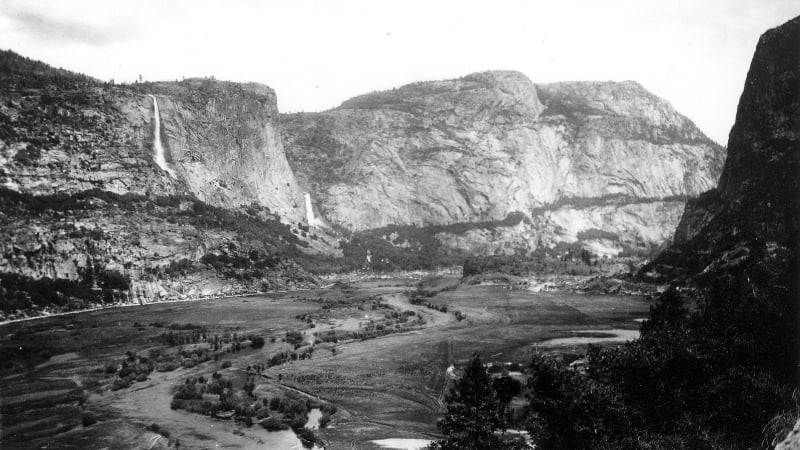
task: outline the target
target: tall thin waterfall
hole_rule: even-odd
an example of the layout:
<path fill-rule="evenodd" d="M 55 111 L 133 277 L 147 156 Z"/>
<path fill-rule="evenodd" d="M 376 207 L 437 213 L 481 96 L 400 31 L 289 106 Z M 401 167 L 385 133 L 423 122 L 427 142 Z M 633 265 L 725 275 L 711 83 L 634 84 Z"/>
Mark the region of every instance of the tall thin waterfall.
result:
<path fill-rule="evenodd" d="M 315 217 L 313 210 L 310 194 L 306 192 L 304 195 L 306 215 L 307 221 L 309 225 L 317 227 L 323 227 L 324 223 L 322 220 Z"/>
<path fill-rule="evenodd" d="M 168 167 L 164 154 L 164 151 L 161 140 L 160 114 L 157 100 L 154 95 L 150 95 L 153 100 L 155 121 L 154 144 L 154 150 L 155 152 L 154 159 L 157 165 L 162 169 L 168 172 L 171 177 L 175 179 L 175 173 L 172 169 Z"/>

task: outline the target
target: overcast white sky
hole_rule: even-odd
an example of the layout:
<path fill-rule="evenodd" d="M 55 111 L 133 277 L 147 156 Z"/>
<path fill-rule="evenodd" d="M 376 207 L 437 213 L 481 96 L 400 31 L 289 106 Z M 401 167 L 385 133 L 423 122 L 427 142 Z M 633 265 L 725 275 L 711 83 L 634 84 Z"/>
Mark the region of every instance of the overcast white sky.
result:
<path fill-rule="evenodd" d="M 213 75 L 219 79 L 262 82 L 276 89 L 281 112 L 314 111 L 332 108 L 351 96 L 417 81 L 458 77 L 472 72 L 495 69 L 517 69 L 536 82 L 576 80 L 635 80 L 674 105 L 714 139 L 725 145 L 758 35 L 800 14 L 798 0 L 707 0 L 656 2 L 644 0 L 454 1 L 282 0 L 167 0 L 0 0 L 0 47 L 105 80 L 132 81 L 140 74 L 147 80 L 174 80 L 183 77 Z"/>

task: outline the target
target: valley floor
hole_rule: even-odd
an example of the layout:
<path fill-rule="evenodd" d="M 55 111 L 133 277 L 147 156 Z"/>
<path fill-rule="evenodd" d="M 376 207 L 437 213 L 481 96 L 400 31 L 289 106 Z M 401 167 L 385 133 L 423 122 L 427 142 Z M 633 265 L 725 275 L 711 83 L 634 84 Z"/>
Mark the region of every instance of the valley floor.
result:
<path fill-rule="evenodd" d="M 507 285 L 463 285 L 458 278 L 440 277 L 427 284 L 429 295 L 420 297 L 416 279 L 366 279 L 323 289 L 246 297 L 116 308 L 0 325 L 0 344 L 4 349 L 25 344 L 34 354 L 6 362 L 0 370 L 0 402 L 3 411 L 1 444 L 16 448 L 158 448 L 178 439 L 182 448 L 289 448 L 301 445 L 291 431 L 269 432 L 254 424 L 251 428 L 230 420 L 223 420 L 169 408 L 173 394 L 189 377 L 210 377 L 215 371 L 232 380 L 255 379 L 254 398 L 301 398 L 338 407 L 329 425 L 314 432 L 326 449 L 377 448 L 376 439 L 434 439 L 439 436 L 436 424 L 452 372 L 457 375 L 473 351 L 488 363 L 518 363 L 525 367 L 534 351 L 555 352 L 579 357 L 589 340 L 612 346 L 637 335 L 637 320 L 647 315 L 649 301 L 638 295 L 600 295 L 518 288 Z M 262 335 L 267 341 L 263 348 L 221 353 L 219 359 L 171 371 L 150 373 L 146 380 L 115 391 L 110 389 L 116 374 L 104 374 L 104 367 L 124 359 L 126 350 L 144 354 L 154 349 L 170 350 L 163 333 L 188 325 L 200 327 L 208 334 Z M 304 342 L 293 350 L 314 347 L 311 357 L 256 370 L 277 353 L 293 351 L 288 332 L 299 332 Z M 152 423 L 169 432 L 171 441 L 144 429 Z M 92 414 L 99 422 L 83 427 L 80 418 Z M 203 341 L 178 347 L 182 349 L 211 345 Z M 525 380 L 524 370 L 510 375 Z"/>

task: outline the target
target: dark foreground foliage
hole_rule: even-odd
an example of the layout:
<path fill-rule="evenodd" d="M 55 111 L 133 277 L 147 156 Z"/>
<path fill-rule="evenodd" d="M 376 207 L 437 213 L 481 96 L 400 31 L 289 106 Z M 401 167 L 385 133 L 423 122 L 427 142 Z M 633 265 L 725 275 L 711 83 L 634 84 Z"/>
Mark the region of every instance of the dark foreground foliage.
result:
<path fill-rule="evenodd" d="M 753 448 L 768 446 L 782 430 L 774 417 L 797 417 L 791 391 L 795 386 L 797 323 L 796 259 L 790 251 L 763 246 L 751 255 L 753 262 L 699 280 L 699 290 L 691 296 L 676 290 L 667 291 L 651 310 L 650 320 L 642 325 L 641 338 L 621 347 L 603 350 L 590 347 L 586 374 L 578 373 L 554 358 L 538 355 L 532 359 L 532 376 L 528 384 L 530 404 L 529 430 L 540 448 Z M 696 302 L 697 308 L 690 312 L 686 305 L 690 301 Z"/>
<path fill-rule="evenodd" d="M 459 450 L 510 449 L 523 448 L 520 443 L 509 441 L 495 431 L 504 428 L 509 401 L 519 392 L 520 384 L 508 376 L 493 379 L 477 355 L 473 355 L 468 366 L 464 369 L 464 373 L 455 383 L 445 398 L 447 405 L 447 412 L 437 425 L 447 438 L 434 442 L 429 448 L 436 450 Z"/>

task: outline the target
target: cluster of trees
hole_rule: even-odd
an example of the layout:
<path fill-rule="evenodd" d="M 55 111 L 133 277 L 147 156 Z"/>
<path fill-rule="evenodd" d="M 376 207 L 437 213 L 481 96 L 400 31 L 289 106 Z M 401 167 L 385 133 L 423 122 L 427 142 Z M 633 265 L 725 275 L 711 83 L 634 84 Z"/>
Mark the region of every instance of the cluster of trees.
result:
<path fill-rule="evenodd" d="M 425 226 L 421 227 L 413 226 L 392 225 L 377 229 L 364 231 L 353 234 L 350 240 L 340 242 L 346 266 L 365 268 L 378 271 L 432 269 L 462 264 L 467 255 L 443 248 L 436 235 L 440 233 L 462 234 L 474 229 L 505 227 L 514 226 L 527 219 L 524 214 L 515 212 L 508 215 L 505 219 L 497 221 Z M 368 251 L 370 255 L 370 262 L 366 263 Z"/>
<path fill-rule="evenodd" d="M 590 267 L 601 264 L 602 260 L 591 252 L 585 249 L 578 243 L 568 244 L 560 243 L 552 249 L 539 248 L 530 256 L 519 255 L 473 256 L 466 258 L 463 263 L 463 273 L 465 277 L 493 272 L 520 276 L 524 276 L 534 273 L 591 273 Z"/>
<path fill-rule="evenodd" d="M 517 442 L 506 439 L 496 431 L 505 431 L 510 419 L 509 402 L 520 393 L 522 387 L 520 382 L 508 376 L 493 378 L 486 369 L 479 356 L 474 354 L 461 376 L 454 384 L 445 398 L 447 409 L 445 415 L 438 421 L 437 425 L 446 438 L 433 443 L 430 448 L 434 450 L 454 450 L 521 449 L 526 447 Z"/>
<path fill-rule="evenodd" d="M 130 279 L 115 271 L 101 271 L 92 276 L 97 276 L 99 289 L 93 289 L 93 278 L 86 277 L 82 280 L 71 280 L 59 278 L 54 280 L 48 277 L 37 279 L 13 273 L 0 273 L 0 311 L 7 313 L 12 313 L 18 310 L 28 310 L 33 308 L 56 307 L 68 310 L 87 308 L 94 304 L 113 303 L 126 299 L 126 291 L 129 287 Z"/>
<path fill-rule="evenodd" d="M 249 378 L 240 386 L 235 385 L 233 381 L 216 372 L 208 379 L 202 376 L 195 378 L 188 378 L 174 394 L 170 405 L 172 409 L 182 409 L 187 411 L 219 418 L 232 418 L 248 427 L 257 423 L 269 431 L 292 429 L 307 443 L 314 443 L 318 439 L 309 431 L 303 431 L 308 420 L 308 415 L 312 408 L 320 408 L 322 415 L 319 423 L 320 427 L 325 427 L 337 411 L 337 407 L 330 405 L 322 405 L 309 399 L 295 399 L 276 397 L 270 399 L 266 397 L 258 398 L 254 395 L 255 383 L 253 377 Z"/>
<path fill-rule="evenodd" d="M 695 448 L 743 449 L 774 445 L 775 437 L 783 437 L 800 414 L 792 393 L 796 393 L 797 309 L 798 288 L 795 278 L 798 267 L 794 253 L 764 246 L 751 252 L 751 262 L 697 280 L 699 289 L 695 292 L 672 289 L 664 293 L 651 309 L 650 320 L 641 325 L 641 337 L 621 347 L 602 349 L 590 346 L 584 371 L 576 371 L 560 358 L 535 354 L 529 367 L 530 377 L 526 387 L 528 401 L 525 425 L 538 448 L 588 449 Z M 495 400 L 482 366 L 474 360 L 448 399 L 448 414 L 441 427 L 447 438 L 437 448 L 508 448 L 497 443 L 491 418 Z"/>
<path fill-rule="evenodd" d="M 303 360 L 311 357 L 313 353 L 313 347 L 307 347 L 299 352 L 295 351 L 288 351 L 280 352 L 275 354 L 267 361 L 266 366 L 267 368 L 277 366 L 285 363 L 290 361 Z"/>
<path fill-rule="evenodd" d="M 689 312 L 684 298 L 675 290 L 666 292 L 652 311 L 650 320 L 643 325 L 641 338 L 617 349 L 590 348 L 586 375 L 577 374 L 559 361 L 544 357 L 534 357 L 530 387 L 531 431 L 543 447 L 555 448 L 752 448 L 771 442 L 773 436 L 765 435 L 764 430 L 774 417 L 797 417 L 791 397 L 794 384 L 794 346 L 796 342 L 794 303 L 797 297 L 788 295 L 787 284 L 775 284 L 777 267 L 754 268 L 718 282 L 693 301 L 700 305 L 700 311 Z"/>
<path fill-rule="evenodd" d="M 150 358 L 137 355 L 135 352 L 129 351 L 126 354 L 126 359 L 121 362 L 118 372 L 114 364 L 107 365 L 105 370 L 107 374 L 117 372 L 117 377 L 112 383 L 111 390 L 117 390 L 127 388 L 133 383 L 147 380 L 149 374 L 153 372 L 155 365 L 154 361 Z"/>
<path fill-rule="evenodd" d="M 276 256 L 292 256 L 301 254 L 297 247 L 304 247 L 308 245 L 291 232 L 289 225 L 280 222 L 279 217 L 265 209 L 252 206 L 239 211 L 235 211 L 206 204 L 192 196 L 182 195 L 158 196 L 146 196 L 132 193 L 118 194 L 96 188 L 74 193 L 60 193 L 48 195 L 33 195 L 14 191 L 0 186 L 0 205 L 5 211 L 20 214 L 40 215 L 47 212 L 69 212 L 93 210 L 114 205 L 129 211 L 144 211 L 164 218 L 187 223 L 202 229 L 223 229 L 235 231 L 243 242 L 259 243 L 261 247 L 251 249 L 248 265 L 259 265 L 263 268 L 271 267 L 277 264 Z M 181 204 L 191 202 L 191 208 L 181 208 Z"/>
<path fill-rule="evenodd" d="M 402 325 L 408 321 L 408 316 L 403 316 L 397 319 L 397 323 L 392 328 L 391 324 L 387 325 L 383 324 L 376 324 L 367 326 L 363 331 L 346 331 L 342 332 L 333 330 L 330 330 L 320 334 L 315 333 L 316 342 L 320 343 L 324 343 L 328 342 L 337 343 L 341 341 L 356 340 L 366 340 L 384 336 L 391 334 L 408 332 L 415 329 L 414 327 Z M 421 324 L 421 318 L 414 324 Z"/>
<path fill-rule="evenodd" d="M 182 386 L 178 389 L 174 395 L 170 405 L 172 409 L 183 409 L 188 411 L 212 416 L 213 418 L 220 411 L 235 409 L 237 405 L 233 402 L 232 396 L 229 395 L 223 398 L 224 394 L 233 390 L 233 382 L 230 380 L 221 376 L 221 374 L 214 372 L 210 380 L 202 376 L 195 378 L 188 378 Z M 216 395 L 220 396 L 218 402 L 203 399 L 205 394 Z"/>
<path fill-rule="evenodd" d="M 42 89 L 53 85 L 60 90 L 65 90 L 94 85 L 100 82 L 88 76 L 63 69 L 52 67 L 43 62 L 22 56 L 10 50 L 0 50 L 0 86 L 16 89 Z"/>
<path fill-rule="evenodd" d="M 206 334 L 205 330 L 201 331 L 197 330 L 188 330 L 186 331 L 180 331 L 176 332 L 172 331 L 160 334 L 157 338 L 160 341 L 165 345 L 170 346 L 193 344 L 206 341 Z"/>
<path fill-rule="evenodd" d="M 242 279 L 258 279 L 263 277 L 267 271 L 271 270 L 278 266 L 282 261 L 281 257 L 274 255 L 267 255 L 257 250 L 250 250 L 249 256 L 208 253 L 201 258 L 200 262 L 210 266 L 219 273 L 224 274 L 227 278 Z"/>

